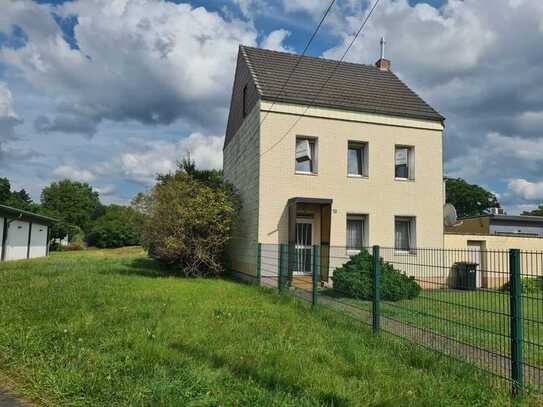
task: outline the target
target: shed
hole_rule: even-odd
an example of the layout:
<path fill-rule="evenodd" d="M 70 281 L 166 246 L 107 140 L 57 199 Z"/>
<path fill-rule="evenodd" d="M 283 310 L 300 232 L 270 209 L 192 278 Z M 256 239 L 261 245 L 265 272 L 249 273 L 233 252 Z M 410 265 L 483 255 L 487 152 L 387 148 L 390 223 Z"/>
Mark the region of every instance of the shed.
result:
<path fill-rule="evenodd" d="M 0 205 L 0 239 L 1 243 L 0 252 L 0 260 L 3 261 L 26 259 L 47 256 L 49 251 L 49 240 L 50 226 L 58 220 L 4 205 Z"/>

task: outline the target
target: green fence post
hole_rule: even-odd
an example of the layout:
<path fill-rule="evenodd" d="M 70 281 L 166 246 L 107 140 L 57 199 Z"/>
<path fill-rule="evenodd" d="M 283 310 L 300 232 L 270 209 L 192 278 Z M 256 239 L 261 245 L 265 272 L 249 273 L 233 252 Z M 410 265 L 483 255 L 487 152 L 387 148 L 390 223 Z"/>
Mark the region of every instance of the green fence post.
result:
<path fill-rule="evenodd" d="M 513 383 L 512 390 L 514 395 L 521 393 L 524 384 L 523 365 L 523 330 L 522 307 L 521 266 L 519 249 L 511 249 L 509 253 L 510 285 L 509 283 L 510 293 L 510 317 L 511 371 L 511 376 Z"/>
<path fill-rule="evenodd" d="M 317 305 L 318 297 L 318 281 L 320 274 L 320 248 L 317 244 L 313 246 L 313 250 L 312 279 L 312 304 L 313 306 Z"/>
<path fill-rule="evenodd" d="M 256 254 L 257 258 L 256 259 L 256 273 L 257 283 L 260 287 L 261 283 L 261 259 L 262 249 L 262 245 L 261 243 L 257 243 L 257 247 Z"/>
<path fill-rule="evenodd" d="M 379 333 L 380 327 L 380 260 L 380 250 L 379 246 L 375 245 L 373 247 L 372 279 L 372 321 L 373 333 L 375 334 Z"/>

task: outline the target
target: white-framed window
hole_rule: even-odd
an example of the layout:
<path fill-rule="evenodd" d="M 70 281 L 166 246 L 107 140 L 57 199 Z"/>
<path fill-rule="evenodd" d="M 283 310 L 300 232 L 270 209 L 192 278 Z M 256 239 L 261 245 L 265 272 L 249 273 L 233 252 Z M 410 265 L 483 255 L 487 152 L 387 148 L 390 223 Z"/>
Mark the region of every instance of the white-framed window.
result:
<path fill-rule="evenodd" d="M 361 142 L 351 142 L 351 140 L 348 144 L 347 159 L 347 172 L 348 176 L 367 176 L 368 172 L 367 143 Z"/>
<path fill-rule="evenodd" d="M 414 147 L 410 146 L 395 145 L 395 179 L 405 179 L 414 180 L 415 176 L 415 154 Z"/>
<path fill-rule="evenodd" d="M 317 174 L 317 141 L 315 138 L 303 137 L 296 137 L 295 156 L 295 170 L 297 173 L 308 174 Z"/>
<path fill-rule="evenodd" d="M 409 252 L 413 251 L 416 247 L 416 221 L 415 217 L 399 216 L 395 216 L 395 250 L 402 252 Z"/>
<path fill-rule="evenodd" d="M 348 214 L 346 222 L 346 248 L 348 252 L 357 252 L 364 248 L 368 244 L 366 243 L 367 239 L 367 215 L 358 215 Z"/>

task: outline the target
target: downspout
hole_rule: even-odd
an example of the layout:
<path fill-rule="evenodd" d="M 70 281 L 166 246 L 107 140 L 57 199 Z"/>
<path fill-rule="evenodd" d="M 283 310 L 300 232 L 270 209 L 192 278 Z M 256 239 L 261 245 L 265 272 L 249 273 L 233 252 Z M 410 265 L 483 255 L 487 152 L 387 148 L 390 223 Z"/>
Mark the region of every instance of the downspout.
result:
<path fill-rule="evenodd" d="M 22 218 L 22 214 L 19 214 L 19 216 L 15 218 L 8 220 L 7 217 L 4 217 L 4 224 L 2 242 L 2 250 L 1 261 L 5 261 L 6 253 L 6 245 L 8 234 L 9 225 L 14 221 L 19 219 Z"/>

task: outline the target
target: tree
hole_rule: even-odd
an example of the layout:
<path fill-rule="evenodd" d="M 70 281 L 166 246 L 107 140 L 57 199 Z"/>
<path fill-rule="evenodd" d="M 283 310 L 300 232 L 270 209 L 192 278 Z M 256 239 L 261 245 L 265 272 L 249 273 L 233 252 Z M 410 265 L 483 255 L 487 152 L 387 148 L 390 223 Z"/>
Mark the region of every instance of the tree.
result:
<path fill-rule="evenodd" d="M 522 215 L 527 216 L 543 216 L 543 205 L 539 205 L 538 207 L 530 211 L 524 211 L 520 214 Z"/>
<path fill-rule="evenodd" d="M 11 185 L 9 179 L 4 177 L 0 177 L 0 204 L 7 204 L 8 201 L 11 196 Z"/>
<path fill-rule="evenodd" d="M 458 217 L 463 217 L 481 215 L 489 212 L 490 208 L 500 207 L 497 197 L 492 193 L 479 186 L 474 184 L 470 184 L 461 178 L 446 178 L 446 202 L 453 204 L 457 211 Z"/>
<path fill-rule="evenodd" d="M 140 233 L 144 215 L 130 207 L 117 205 L 112 205 L 106 206 L 104 214 L 95 221 L 87 239 L 88 245 L 104 248 L 108 248 L 137 245 L 141 243 Z"/>
<path fill-rule="evenodd" d="M 67 180 L 63 180 L 58 182 L 54 182 L 42 190 L 41 197 L 42 213 L 57 219 L 61 220 L 64 224 L 76 226 L 82 229 L 85 234 L 91 230 L 93 221 L 103 214 L 103 207 L 99 200 L 99 194 L 95 191 L 88 184 Z M 58 225 L 60 230 L 62 225 Z"/>
<path fill-rule="evenodd" d="M 11 184 L 8 178 L 2 177 L 0 180 L 0 204 L 2 204 L 23 210 L 36 212 L 40 208 L 32 200 L 29 194 L 23 189 L 19 191 L 11 191 Z"/>
<path fill-rule="evenodd" d="M 188 276 L 211 276 L 223 272 L 223 254 L 225 246 L 232 234 L 232 228 L 237 219 L 240 207 L 239 197 L 235 194 L 231 185 L 215 177 L 216 173 L 200 172 L 195 168 L 189 172 L 185 170 L 183 163 L 179 163 L 177 172 L 158 177 L 158 182 L 148 195 L 148 215 L 144 222 L 143 232 L 144 244 L 152 256 L 174 266 L 179 273 Z"/>

